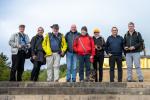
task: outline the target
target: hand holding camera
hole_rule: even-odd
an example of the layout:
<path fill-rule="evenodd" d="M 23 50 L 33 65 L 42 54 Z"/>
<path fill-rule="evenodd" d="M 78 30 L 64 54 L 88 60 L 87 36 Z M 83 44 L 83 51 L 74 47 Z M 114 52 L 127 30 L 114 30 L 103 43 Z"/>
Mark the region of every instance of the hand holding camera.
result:
<path fill-rule="evenodd" d="M 37 59 L 37 56 L 35 55 L 31 57 L 35 60 Z"/>
<path fill-rule="evenodd" d="M 129 49 L 130 51 L 131 49 L 131 51 L 135 49 L 134 45 L 133 47 L 132 45 Z"/>
<path fill-rule="evenodd" d="M 127 51 L 128 49 L 129 51 L 129 47 L 126 46 L 126 47 L 123 48 Z"/>
<path fill-rule="evenodd" d="M 98 50 L 102 50 L 102 47 L 98 45 L 95 45 L 95 48 Z"/>
<path fill-rule="evenodd" d="M 133 46 L 129 47 L 127 47 L 123 48 L 127 51 L 130 50 L 130 51 L 135 50 L 135 47 Z"/>

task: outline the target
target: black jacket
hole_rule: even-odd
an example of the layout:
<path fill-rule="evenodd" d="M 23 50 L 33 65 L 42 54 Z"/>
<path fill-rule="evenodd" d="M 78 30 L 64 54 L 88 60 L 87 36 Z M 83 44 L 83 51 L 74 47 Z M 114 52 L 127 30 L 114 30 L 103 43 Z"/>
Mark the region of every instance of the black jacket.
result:
<path fill-rule="evenodd" d="M 124 46 L 123 45 L 124 41 L 122 37 L 118 35 L 115 37 L 111 35 L 111 36 L 108 37 L 106 43 L 106 52 L 107 54 L 110 53 L 113 55 L 122 56 L 122 54 L 124 50 Z"/>
<path fill-rule="evenodd" d="M 125 46 L 129 47 L 134 46 L 135 48 L 135 50 L 129 51 L 130 50 L 126 51 L 126 53 L 130 53 L 139 52 L 141 51 L 140 48 L 143 42 L 143 40 L 141 34 L 138 32 L 134 31 L 132 35 L 129 34 L 129 32 L 126 33 L 124 37 L 124 46 L 127 47 Z"/>
<path fill-rule="evenodd" d="M 78 32 L 74 32 L 74 33 L 70 31 L 70 32 L 67 33 L 65 37 L 67 44 L 67 51 L 70 52 L 74 52 L 73 49 L 73 45 L 74 41 L 80 34 Z"/>
<path fill-rule="evenodd" d="M 97 39 L 94 35 L 93 37 L 94 43 L 98 48 L 98 49 L 95 49 L 96 53 L 96 55 L 104 55 L 105 45 L 105 41 L 103 37 L 101 36 L 100 35 Z M 101 49 L 99 49 L 99 48 L 100 48 Z"/>
<path fill-rule="evenodd" d="M 36 62 L 37 61 L 44 62 L 45 58 L 44 60 L 45 53 L 42 47 L 43 37 L 44 36 L 41 36 L 37 35 L 33 37 L 31 41 L 31 52 L 33 57 L 33 55 L 37 56 Z M 33 59 L 32 58 L 32 60 L 33 60 Z"/>

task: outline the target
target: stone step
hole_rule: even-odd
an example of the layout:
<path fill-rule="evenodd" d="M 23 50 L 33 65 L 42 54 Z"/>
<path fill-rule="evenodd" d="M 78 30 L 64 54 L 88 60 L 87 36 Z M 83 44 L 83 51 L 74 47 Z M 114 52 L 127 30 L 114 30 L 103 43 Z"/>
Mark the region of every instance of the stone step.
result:
<path fill-rule="evenodd" d="M 112 83 L 108 82 L 74 82 L 76 83 L 72 82 L 68 83 L 70 82 L 10 82 L 6 81 L 8 82 L 0 82 L 0 87 L 112 87 L 121 88 L 119 87 L 128 88 L 150 88 L 150 82 L 110 82 Z"/>
<path fill-rule="evenodd" d="M 79 95 L 96 94 L 104 94 L 121 95 L 150 95 L 150 83 L 146 82 L 141 83 L 137 82 L 125 82 L 121 83 L 115 82 L 114 83 L 104 82 L 100 83 L 96 82 L 97 83 L 91 82 L 84 82 L 68 83 L 64 82 L 60 83 L 48 82 L 0 82 L 0 95 L 41 95 L 39 94 L 44 95 Z"/>
<path fill-rule="evenodd" d="M 94 82 L 80 82 L 72 83 L 74 82 L 70 83 L 64 82 L 57 83 L 59 82 L 0 82 L 0 87 L 127 87 L 127 83 L 123 83 L 119 84 L 121 83 L 117 83 L 113 82 L 115 83 L 104 82 L 100 83 L 98 82 L 92 83 Z"/>

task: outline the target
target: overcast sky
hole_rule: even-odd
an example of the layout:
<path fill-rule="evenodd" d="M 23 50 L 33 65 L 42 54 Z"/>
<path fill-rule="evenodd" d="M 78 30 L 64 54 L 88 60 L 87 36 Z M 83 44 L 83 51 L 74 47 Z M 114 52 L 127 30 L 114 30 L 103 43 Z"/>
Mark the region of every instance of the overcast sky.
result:
<path fill-rule="evenodd" d="M 50 27 L 49 26 L 57 22 L 60 26 L 60 32 L 66 34 L 67 30 L 68 32 L 71 24 L 76 24 L 79 32 L 83 25 L 86 25 L 88 27 L 88 31 L 90 35 L 93 35 L 92 32 L 95 27 L 96 27 L 100 28 L 102 36 L 103 35 L 107 40 L 107 37 L 111 34 L 110 31 L 112 26 L 117 26 L 119 29 L 119 34 L 123 36 L 126 32 L 127 30 L 127 26 L 128 22 L 132 21 L 135 22 L 137 31 L 141 32 L 145 41 L 148 54 L 150 54 L 150 47 L 148 43 L 150 43 L 150 28 L 150 6 L 149 8 L 150 1 L 148 0 L 0 0 L 0 52 L 4 52 L 8 57 L 11 57 L 10 48 L 8 44 L 8 41 L 12 33 L 18 32 L 18 25 L 20 24 L 24 24 L 26 25 L 26 29 L 25 33 L 29 35 L 30 38 L 36 34 L 37 28 L 37 27 L 41 26 L 45 28 L 45 33 L 51 31 Z M 65 59 L 61 59 L 61 63 L 65 63 Z M 29 68 L 29 65 L 28 67 L 25 68 Z"/>

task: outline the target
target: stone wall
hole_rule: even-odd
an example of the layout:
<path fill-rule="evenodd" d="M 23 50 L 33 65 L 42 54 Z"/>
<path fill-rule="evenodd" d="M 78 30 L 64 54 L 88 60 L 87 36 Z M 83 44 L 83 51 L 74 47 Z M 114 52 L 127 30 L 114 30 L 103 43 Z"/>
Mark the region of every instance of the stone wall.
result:
<path fill-rule="evenodd" d="M 86 82 L 80 83 L 81 82 L 73 83 L 57 83 L 39 82 L 0 82 L 0 100 L 150 100 L 150 83 L 146 82 L 141 83 L 137 82 L 129 83 L 126 82 L 122 83 L 111 83 L 107 82 L 97 83 Z"/>

